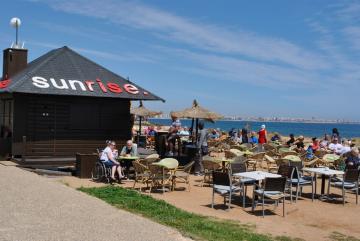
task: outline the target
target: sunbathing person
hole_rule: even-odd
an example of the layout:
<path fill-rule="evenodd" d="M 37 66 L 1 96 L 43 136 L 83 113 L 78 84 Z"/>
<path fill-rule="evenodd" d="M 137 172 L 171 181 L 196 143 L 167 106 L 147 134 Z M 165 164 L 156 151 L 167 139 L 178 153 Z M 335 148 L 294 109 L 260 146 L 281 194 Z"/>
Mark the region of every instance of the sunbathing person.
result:
<path fill-rule="evenodd" d="M 119 178 L 119 179 L 123 178 L 122 171 L 120 164 L 115 158 L 114 155 L 115 147 L 116 145 L 114 141 L 107 141 L 107 147 L 102 151 L 100 159 L 105 165 L 106 167 L 110 167 L 111 169 L 111 179 L 114 180 L 115 180 L 115 174 L 117 171 Z"/>

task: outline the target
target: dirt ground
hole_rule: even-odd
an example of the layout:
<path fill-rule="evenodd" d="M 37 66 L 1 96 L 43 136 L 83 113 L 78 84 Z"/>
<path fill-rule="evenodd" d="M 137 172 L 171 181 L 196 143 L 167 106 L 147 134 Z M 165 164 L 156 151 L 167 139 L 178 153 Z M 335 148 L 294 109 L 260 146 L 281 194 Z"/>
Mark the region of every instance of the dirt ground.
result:
<path fill-rule="evenodd" d="M 200 186 L 202 177 L 191 176 L 191 186 L 190 191 L 185 190 L 186 184 L 179 183 L 174 191 L 163 194 L 159 192 L 150 194 L 152 197 L 163 200 L 175 206 L 188 211 L 203 215 L 226 219 L 239 221 L 244 224 L 254 225 L 257 232 L 278 236 L 283 235 L 306 240 L 331 240 L 330 236 L 335 232 L 354 237 L 360 238 L 360 205 L 355 205 L 355 196 L 352 192 L 347 194 L 345 207 L 340 201 L 330 203 L 317 200 L 311 201 L 311 187 L 304 187 L 304 197 L 299 198 L 298 202 L 291 204 L 288 199 L 285 204 L 286 217 L 282 217 L 282 208 L 281 204 L 275 210 L 274 205 L 268 205 L 265 218 L 261 217 L 261 206 L 258 206 L 255 213 L 251 213 L 251 205 L 247 204 L 245 209 L 242 208 L 242 199 L 237 195 L 233 201 L 234 204 L 230 211 L 226 211 L 226 207 L 222 204 L 223 200 L 219 195 L 216 195 L 214 210 L 210 207 L 212 189 L 208 186 Z M 74 188 L 101 186 L 106 184 L 96 183 L 87 179 L 82 179 L 67 176 L 69 177 L 62 177 L 60 181 Z M 122 184 L 115 184 L 124 187 L 132 187 L 133 181 L 126 181 Z M 331 188 L 331 193 L 340 194 L 339 189 Z M 250 187 L 247 192 L 248 197 L 252 195 L 252 191 Z M 319 178 L 318 183 L 318 194 L 321 181 Z M 248 198 L 247 203 L 252 201 Z"/>

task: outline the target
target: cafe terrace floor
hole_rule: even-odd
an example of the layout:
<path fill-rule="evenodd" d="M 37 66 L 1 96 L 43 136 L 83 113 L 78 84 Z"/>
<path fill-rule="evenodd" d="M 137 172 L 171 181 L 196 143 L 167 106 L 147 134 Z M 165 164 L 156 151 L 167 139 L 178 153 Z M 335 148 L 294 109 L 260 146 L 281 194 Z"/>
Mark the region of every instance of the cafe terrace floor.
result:
<path fill-rule="evenodd" d="M 242 200 L 238 195 L 233 200 L 234 205 L 230 211 L 226 211 L 226 207 L 222 205 L 223 199 L 218 195 L 216 195 L 215 203 L 217 204 L 213 210 L 210 206 L 212 189 L 208 186 L 199 187 L 203 177 L 191 176 L 191 187 L 190 192 L 185 190 L 186 184 L 178 184 L 174 191 L 163 194 L 160 192 L 150 194 L 155 198 L 163 200 L 181 209 L 203 215 L 215 217 L 223 219 L 235 220 L 247 225 L 254 226 L 257 232 L 277 236 L 283 235 L 295 238 L 300 238 L 306 240 L 334 240 L 330 238 L 335 232 L 348 236 L 360 238 L 360 205 L 355 204 L 355 194 L 347 194 L 346 203 L 344 207 L 341 202 L 333 203 L 329 203 L 317 200 L 311 201 L 310 195 L 305 195 L 311 193 L 311 187 L 304 187 L 304 197 L 299 198 L 297 203 L 290 204 L 289 200 L 286 201 L 286 218 L 282 217 L 282 209 L 280 204 L 274 211 L 274 205 L 269 205 L 264 219 L 261 215 L 261 206 L 258 206 L 257 213 L 253 214 L 249 205 L 245 209 L 241 208 Z M 74 188 L 83 187 L 92 187 L 101 186 L 106 184 L 95 183 L 90 180 L 68 176 L 62 177 L 56 180 Z M 114 184 L 126 188 L 132 188 L 133 181 L 126 181 L 122 184 Z M 340 194 L 339 189 L 332 188 L 331 193 Z M 252 193 L 251 188 L 248 188 L 248 198 Z M 318 187 L 320 187 L 321 179 L 318 179 Z"/>

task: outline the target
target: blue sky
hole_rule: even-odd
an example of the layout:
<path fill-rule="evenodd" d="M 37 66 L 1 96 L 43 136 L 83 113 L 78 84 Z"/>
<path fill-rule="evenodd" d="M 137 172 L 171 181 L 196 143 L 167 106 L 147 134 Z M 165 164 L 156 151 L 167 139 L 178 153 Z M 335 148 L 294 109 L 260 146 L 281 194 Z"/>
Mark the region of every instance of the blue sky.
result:
<path fill-rule="evenodd" d="M 360 78 L 360 1 L 326 1 L 314 0 L 290 1 L 286 0 L 260 1 L 183 0 L 179 1 L 153 0 L 141 1 L 99 0 L 64 0 L 60 1 L 44 0 L 22 1 L 1 1 L 2 14 L 0 16 L 0 48 L 9 47 L 14 38 L 14 30 L 9 25 L 10 18 L 15 16 L 20 17 L 23 23 L 20 30 L 20 38 L 29 50 L 30 61 L 54 48 L 66 45 L 104 66 L 166 99 L 166 103 L 156 102 L 146 102 L 147 107 L 166 112 L 182 109 L 191 105 L 192 99 L 197 99 L 202 106 L 225 115 L 254 116 L 274 116 L 360 120 L 359 102 Z"/>

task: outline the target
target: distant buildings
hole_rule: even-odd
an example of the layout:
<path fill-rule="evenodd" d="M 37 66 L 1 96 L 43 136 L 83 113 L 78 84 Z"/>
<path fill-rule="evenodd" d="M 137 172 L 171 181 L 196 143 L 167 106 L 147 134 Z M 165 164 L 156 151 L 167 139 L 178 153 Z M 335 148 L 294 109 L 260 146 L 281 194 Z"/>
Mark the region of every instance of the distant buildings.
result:
<path fill-rule="evenodd" d="M 360 121 L 353 121 L 342 119 L 333 120 L 323 119 L 318 119 L 314 117 L 309 118 L 311 119 L 301 118 L 280 117 L 247 117 L 231 116 L 225 116 L 223 120 L 235 121 L 239 121 L 260 122 L 286 122 L 307 123 L 332 123 L 353 124 L 360 124 Z M 158 117 L 158 118 L 163 119 L 171 119 L 170 114 L 163 114 L 159 116 Z"/>

